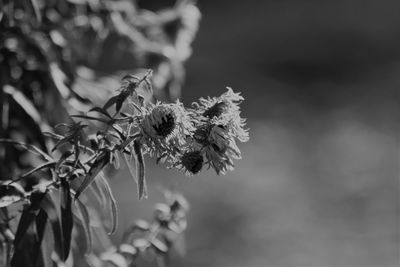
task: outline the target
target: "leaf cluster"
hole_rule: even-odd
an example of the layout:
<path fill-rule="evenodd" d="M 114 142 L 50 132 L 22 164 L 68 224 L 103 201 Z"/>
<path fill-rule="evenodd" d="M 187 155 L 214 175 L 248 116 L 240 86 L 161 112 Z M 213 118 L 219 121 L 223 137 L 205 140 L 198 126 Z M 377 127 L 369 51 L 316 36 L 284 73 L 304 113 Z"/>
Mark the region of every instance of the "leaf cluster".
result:
<path fill-rule="evenodd" d="M 149 79 L 150 72 L 142 78 L 130 75 L 123 78 L 123 84 L 117 95 L 110 98 L 102 108 L 97 107 L 89 111 L 99 116 L 91 116 L 81 115 L 72 117 L 88 121 L 95 120 L 103 124 L 95 134 L 89 136 L 85 131 L 87 125 L 80 121 L 69 124 L 61 124 L 56 127 L 64 129 L 62 134 L 46 133 L 48 137 L 56 140 L 51 153 L 47 153 L 37 147 L 8 139 L 0 139 L 0 143 L 6 143 L 21 147 L 41 157 L 42 163 L 38 166 L 14 179 L 1 181 L 0 190 L 0 206 L 7 218 L 7 207 L 18 202 L 23 202 L 23 207 L 15 234 L 9 241 L 12 243 L 13 251 L 10 261 L 11 266 L 36 266 L 46 259 L 61 263 L 66 262 L 70 254 L 74 224 L 80 223 L 86 236 L 87 254 L 90 254 L 92 245 L 91 209 L 87 204 L 87 196 L 80 197 L 89 188 L 98 201 L 100 205 L 110 212 L 111 223 L 108 227 L 108 234 L 114 233 L 117 226 L 117 205 L 109 184 L 104 175 L 105 166 L 112 165 L 118 169 L 120 165 L 120 156 L 125 155 L 129 158 L 135 158 L 137 171 L 134 180 L 138 181 L 139 200 L 146 196 L 146 187 L 144 173 L 144 163 L 141 146 L 137 141 L 138 134 L 131 133 L 134 124 L 137 119 L 135 113 L 129 114 L 121 111 L 122 104 L 132 104 L 136 110 L 144 103 L 143 98 L 135 91 L 143 83 L 151 90 Z M 35 248 L 43 248 L 43 242 L 48 226 L 53 234 L 52 241 L 55 250 L 38 250 L 27 254 L 26 243 L 32 243 Z M 43 179 L 28 192 L 19 183 L 39 173 L 47 178 Z M 12 232 L 10 227 L 3 226 L 2 234 Z M 109 111 L 115 107 L 115 113 L 111 115 Z"/>

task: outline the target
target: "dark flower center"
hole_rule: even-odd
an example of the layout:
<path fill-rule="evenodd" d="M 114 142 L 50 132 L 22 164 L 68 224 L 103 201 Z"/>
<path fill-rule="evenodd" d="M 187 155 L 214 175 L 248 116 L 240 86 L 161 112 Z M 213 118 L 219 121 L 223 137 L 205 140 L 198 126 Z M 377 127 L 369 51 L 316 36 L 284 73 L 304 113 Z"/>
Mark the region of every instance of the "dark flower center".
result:
<path fill-rule="evenodd" d="M 159 136 L 166 137 L 172 133 L 175 127 L 175 119 L 173 115 L 171 114 L 167 114 L 162 117 L 161 121 L 162 122 L 157 125 L 154 125 L 153 127 L 156 132 Z"/>
<path fill-rule="evenodd" d="M 203 116 L 210 118 L 210 119 L 214 117 L 218 117 L 227 110 L 228 106 L 225 102 L 220 102 L 213 105 L 213 106 L 206 110 L 203 114 Z"/>
<path fill-rule="evenodd" d="M 191 151 L 193 152 L 188 152 L 183 155 L 182 158 L 182 164 L 187 170 L 193 174 L 194 174 L 198 173 L 201 169 L 203 165 L 203 157 L 200 152 L 201 151 Z"/>

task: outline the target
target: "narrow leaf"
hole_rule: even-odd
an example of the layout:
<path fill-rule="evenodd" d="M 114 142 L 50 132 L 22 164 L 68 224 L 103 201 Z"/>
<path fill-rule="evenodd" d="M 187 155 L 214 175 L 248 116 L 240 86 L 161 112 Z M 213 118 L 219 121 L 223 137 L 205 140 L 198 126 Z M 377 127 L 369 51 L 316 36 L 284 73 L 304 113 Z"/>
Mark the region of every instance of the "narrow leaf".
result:
<path fill-rule="evenodd" d="M 61 179 L 61 192 L 60 190 L 61 196 L 60 195 L 61 205 L 61 214 L 62 230 L 64 242 L 64 257 L 63 261 L 67 259 L 69 254 L 71 242 L 71 237 L 73 226 L 73 220 L 72 209 L 71 204 L 72 200 L 70 192 L 70 188 L 69 184 L 65 179 Z"/>
<path fill-rule="evenodd" d="M 139 81 L 140 79 L 140 78 L 136 76 L 131 74 L 128 74 L 124 76 L 121 80 L 130 80 Z"/>
<path fill-rule="evenodd" d="M 56 164 L 56 162 L 54 161 L 50 161 L 52 162 L 47 162 L 33 169 L 26 173 L 21 176 L 20 177 L 20 178 L 24 178 L 29 176 L 40 170 L 45 168 L 49 168 L 55 166 Z"/>
<path fill-rule="evenodd" d="M 88 255 L 91 253 L 92 249 L 92 238 L 90 224 L 90 219 L 88 211 L 85 205 L 78 199 L 76 199 L 75 202 L 77 208 L 80 214 L 82 225 L 83 227 L 86 240 L 86 255 Z"/>
<path fill-rule="evenodd" d="M 112 97 L 105 103 L 105 105 L 103 107 L 104 110 L 106 110 L 112 106 L 112 105 L 116 103 L 119 97 L 119 95 L 117 95 Z"/>
<path fill-rule="evenodd" d="M 127 99 L 125 98 L 119 97 L 117 101 L 116 100 L 116 105 L 115 109 L 116 107 L 116 112 L 118 113 L 121 109 L 125 100 Z"/>
<path fill-rule="evenodd" d="M 101 185 L 100 187 L 98 179 L 94 179 L 90 186 L 90 188 L 95 196 L 101 207 L 107 206 L 106 197 L 104 193 L 102 189 L 101 191 Z"/>
<path fill-rule="evenodd" d="M 138 180 L 136 176 L 136 161 L 134 156 L 127 155 L 126 153 L 123 153 L 123 156 L 129 171 L 132 178 L 135 182 L 137 184 L 138 184 Z"/>
<path fill-rule="evenodd" d="M 95 107 L 91 109 L 90 108 L 89 112 L 94 111 L 104 115 L 109 118 L 112 119 L 111 115 L 104 109 L 99 107 Z"/>
<path fill-rule="evenodd" d="M 66 144 L 69 144 L 74 138 L 74 136 L 67 136 L 63 138 L 58 141 L 54 146 L 51 151 L 53 152 L 60 147 Z"/>
<path fill-rule="evenodd" d="M 25 206 L 25 207 L 22 213 L 15 236 L 14 243 L 14 248 L 18 248 L 21 241 L 25 235 L 29 227 L 35 218 L 36 216 L 35 212 L 39 209 L 40 205 L 46 194 L 46 192 L 40 192 L 36 191 L 31 194 L 30 199 L 31 204 L 29 206 Z"/>
<path fill-rule="evenodd" d="M 52 139 L 58 140 L 62 139 L 64 136 L 51 132 L 46 132 L 48 131 L 44 132 L 43 131 L 43 135 L 47 137 L 54 138 Z"/>
<path fill-rule="evenodd" d="M 109 161 L 109 156 L 108 152 L 103 152 L 96 160 L 91 167 L 91 168 L 88 173 L 84 180 L 78 189 L 76 190 L 75 199 L 77 199 L 82 192 L 90 185 L 93 180 L 99 173 Z"/>
<path fill-rule="evenodd" d="M 33 249 L 33 256 L 32 261 L 35 266 L 37 265 L 37 261 L 39 257 L 39 253 L 41 248 L 42 241 L 44 236 L 46 226 L 48 217 L 46 213 L 43 209 L 40 209 L 40 210 L 35 220 L 36 228 L 36 238 L 35 243 L 32 249 Z"/>
<path fill-rule="evenodd" d="M 139 142 L 135 140 L 134 143 L 134 151 L 136 155 L 136 176 L 138 180 L 138 190 L 139 200 L 144 199 L 142 198 L 147 198 L 147 187 L 145 179 L 145 166 L 144 159 L 142 153 L 141 146 Z"/>
<path fill-rule="evenodd" d="M 118 213 L 117 208 L 116 201 L 113 195 L 110 187 L 102 171 L 97 177 L 98 183 L 101 189 L 107 197 L 106 198 L 107 202 L 107 206 L 110 208 L 111 214 L 111 227 L 108 233 L 108 234 L 112 234 L 115 233 L 118 222 Z"/>
<path fill-rule="evenodd" d="M 84 115 L 72 115 L 69 117 L 76 118 L 80 118 L 88 120 L 94 120 L 102 122 L 107 124 L 109 122 L 105 120 L 100 118 Z"/>
<path fill-rule="evenodd" d="M 63 261 L 67 260 L 66 259 L 64 252 L 64 244 L 65 242 L 63 238 L 62 232 L 62 228 L 57 209 L 53 201 L 49 195 L 46 195 L 42 202 L 41 203 L 41 207 L 46 213 L 48 217 L 51 224 L 52 229 L 54 238 L 54 249 L 59 258 Z"/>

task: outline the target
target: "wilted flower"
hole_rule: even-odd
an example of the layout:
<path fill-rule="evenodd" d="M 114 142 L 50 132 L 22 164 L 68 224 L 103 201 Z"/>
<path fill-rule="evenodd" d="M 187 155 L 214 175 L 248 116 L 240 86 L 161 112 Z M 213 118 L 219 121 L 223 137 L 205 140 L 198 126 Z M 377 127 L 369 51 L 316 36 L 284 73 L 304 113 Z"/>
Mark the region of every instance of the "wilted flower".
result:
<path fill-rule="evenodd" d="M 219 97 L 205 99 L 201 98 L 198 103 L 193 104 L 194 109 L 185 109 L 180 102 L 167 104 L 158 102 L 155 104 L 150 103 L 142 109 L 139 122 L 139 127 L 141 135 L 139 141 L 143 146 L 145 150 L 144 152 L 157 157 L 157 160 L 167 161 L 172 166 L 184 171 L 188 175 L 198 174 L 206 163 L 211 167 L 219 174 L 223 174 L 228 170 L 233 170 L 233 159 L 241 159 L 241 153 L 236 143 L 236 139 L 242 142 L 248 141 L 248 131 L 245 127 L 245 120 L 240 117 L 240 109 L 239 105 L 243 99 L 239 93 L 235 93 L 228 87 L 228 91 Z"/>
<path fill-rule="evenodd" d="M 153 139 L 157 138 L 161 138 L 161 139 L 169 137 L 177 127 L 177 116 L 176 112 L 173 106 L 166 104 L 159 104 L 154 107 L 149 114 L 145 115 L 142 122 L 142 126 L 143 132 Z"/>
<path fill-rule="evenodd" d="M 249 138 L 247 129 L 244 129 L 245 125 L 245 119 L 240 118 L 240 109 L 239 105 L 243 99 L 239 93 L 235 93 L 228 87 L 228 91 L 220 96 L 206 99 L 201 98 L 198 103 L 193 104 L 194 112 L 198 118 L 196 121 L 196 130 L 193 137 L 196 142 L 201 145 L 210 166 L 214 168 L 217 174 L 223 174 L 228 170 L 232 170 L 234 165 L 232 159 L 240 159 L 241 155 L 240 151 L 236 144 L 236 139 L 242 142 L 246 142 Z"/>
<path fill-rule="evenodd" d="M 192 151 L 188 151 L 183 154 L 180 159 L 180 160 L 176 166 L 178 168 L 184 170 L 186 174 L 191 175 L 198 174 L 196 173 L 200 172 L 202 168 L 204 163 L 203 154 L 200 150 L 194 150 Z"/>
<path fill-rule="evenodd" d="M 236 144 L 235 140 L 235 136 L 231 135 L 231 133 L 227 131 L 227 128 L 220 125 L 213 125 L 210 130 L 207 139 L 207 144 L 204 148 L 205 155 L 208 160 L 210 165 L 214 168 L 217 174 L 225 174 L 227 170 L 233 170 L 234 165 L 232 159 L 240 159 L 241 155 L 240 151 Z"/>
<path fill-rule="evenodd" d="M 149 153 L 158 157 L 163 157 L 174 156 L 186 142 L 186 138 L 192 135 L 194 129 L 186 110 L 185 110 L 181 102 L 166 104 L 158 102 L 159 103 L 147 105 L 143 110 L 142 119 L 140 123 L 140 128 L 142 136 L 142 143 L 146 145 Z"/>
<path fill-rule="evenodd" d="M 240 111 L 239 104 L 245 99 L 238 93 L 234 93 L 231 88 L 227 87 L 228 91 L 218 97 L 214 97 L 202 98 L 199 99 L 199 103 L 193 103 L 193 106 L 204 116 L 209 118 L 220 117 L 221 115 L 225 116 L 230 114 L 232 115 L 236 112 Z"/>
<path fill-rule="evenodd" d="M 199 103 L 194 103 L 193 105 L 195 108 L 197 114 L 202 116 L 204 121 L 206 121 L 213 125 L 221 125 L 225 127 L 235 138 L 242 142 L 246 142 L 249 138 L 247 129 L 244 129 L 245 123 L 245 119 L 240 117 L 240 109 L 239 105 L 245 99 L 238 93 L 234 93 L 232 89 L 228 87 L 228 91 L 223 94 L 219 97 L 207 98 L 209 99 L 200 98 Z"/>

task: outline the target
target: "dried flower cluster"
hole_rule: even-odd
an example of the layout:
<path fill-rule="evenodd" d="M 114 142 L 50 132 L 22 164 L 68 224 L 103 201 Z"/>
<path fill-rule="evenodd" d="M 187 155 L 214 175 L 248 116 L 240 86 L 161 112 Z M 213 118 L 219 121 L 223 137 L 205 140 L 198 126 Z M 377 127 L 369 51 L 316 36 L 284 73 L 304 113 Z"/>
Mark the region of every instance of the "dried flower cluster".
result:
<path fill-rule="evenodd" d="M 245 129 L 245 119 L 240 117 L 240 109 L 239 105 L 243 100 L 239 93 L 234 93 L 229 87 L 227 92 L 218 97 L 205 99 L 201 98 L 198 103 L 193 103 L 193 108 L 185 109 L 179 101 L 171 104 L 159 103 L 146 105 L 142 110 L 140 122 L 141 143 L 146 147 L 145 151 L 155 156 L 160 160 L 164 160 L 176 168 L 184 170 L 186 174 L 190 175 L 197 174 L 205 164 L 213 168 L 217 174 L 225 174 L 227 170 L 232 170 L 234 165 L 232 159 L 240 159 L 241 155 L 240 151 L 236 144 L 236 140 L 242 142 L 246 142 L 249 138 L 247 129 Z"/>

